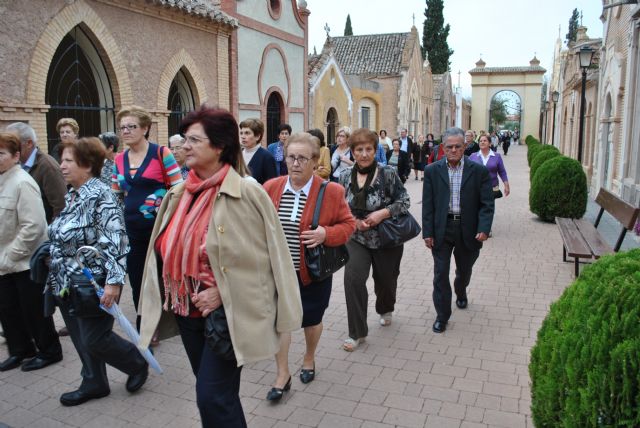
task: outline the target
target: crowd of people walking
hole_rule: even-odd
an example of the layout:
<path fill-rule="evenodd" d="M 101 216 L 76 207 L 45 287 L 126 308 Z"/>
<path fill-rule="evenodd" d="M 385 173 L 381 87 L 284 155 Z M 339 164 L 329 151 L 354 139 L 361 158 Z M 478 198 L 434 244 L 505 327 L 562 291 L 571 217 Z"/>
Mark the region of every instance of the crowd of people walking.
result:
<path fill-rule="evenodd" d="M 183 117 L 178 134 L 169 137 L 167 146 L 149 140 L 152 116 L 143 107 L 129 106 L 118 111 L 115 132 L 80 138 L 80 126 L 72 117 L 59 120 L 58 127 L 57 159 L 41 151 L 33 127 L 23 123 L 10 124 L 0 135 L 0 320 L 10 356 L 0 363 L 0 371 L 41 369 L 64 359 L 52 316 L 57 306 L 82 364 L 80 385 L 59 397 L 62 405 L 73 406 L 111 394 L 106 364 L 127 374 L 126 390 L 132 394 L 144 387 L 150 367 L 139 351 L 179 335 L 196 381 L 196 399 L 203 427 L 246 427 L 240 396 L 240 377 L 244 364 L 274 358 L 278 370 L 265 398 L 275 404 L 287 394 L 293 381 L 289 363 L 291 332 L 303 328 L 305 347 L 298 379 L 306 385 L 317 377 L 316 350 L 323 331 L 323 318 L 332 296 L 332 275 L 344 266 L 344 285 L 348 326 L 341 348 L 354 353 L 369 335 L 367 279 L 373 277 L 376 313 L 382 328 L 393 323 L 404 243 L 420 234 L 434 259 L 433 300 L 437 315 L 431 330 L 443 333 L 451 316 L 453 292 L 457 308 L 466 310 L 473 266 L 485 241 L 491 234 L 495 199 L 511 193 L 506 171 L 494 134 L 449 128 L 439 141 L 431 133 L 414 138 L 403 128 L 395 138 L 365 129 L 339 128 L 333 145 L 327 146 L 323 132 L 317 129 L 294 132 L 289 124 L 280 124 L 277 141 L 265 144 L 265 124 L 251 117 L 239 123 L 227 110 L 202 106 Z M 101 308 L 118 302 L 127 281 L 130 287 L 141 340 L 135 345 L 113 331 L 114 318 Z M 409 213 L 411 201 L 405 185 L 413 170 L 413 179 L 422 182 L 422 215 L 418 222 Z M 449 279 L 451 254 L 457 263 L 453 291 Z M 79 255 L 80 248 L 93 247 L 99 255 L 92 258 Z M 101 287 L 99 294 L 82 270 L 83 265 Z"/>

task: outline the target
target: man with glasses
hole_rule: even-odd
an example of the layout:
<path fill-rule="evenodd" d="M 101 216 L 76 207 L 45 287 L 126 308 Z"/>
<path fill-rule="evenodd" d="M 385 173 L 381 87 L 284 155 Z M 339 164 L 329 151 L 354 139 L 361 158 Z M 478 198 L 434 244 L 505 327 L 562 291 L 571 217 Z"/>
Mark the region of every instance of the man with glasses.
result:
<path fill-rule="evenodd" d="M 185 165 L 185 158 L 182 146 L 183 146 L 185 140 L 180 134 L 176 134 L 168 138 L 168 146 L 180 168 L 180 172 L 183 179 L 186 179 L 189 172 L 189 168 Z"/>
<path fill-rule="evenodd" d="M 468 304 L 467 290 L 471 277 L 473 266 L 479 255 L 482 244 L 488 237 L 492 225 L 494 210 L 494 200 L 489 172 L 483 165 L 471 161 L 464 155 L 465 145 L 465 132 L 458 128 L 450 128 L 445 131 L 443 139 L 445 158 L 431 164 L 425 169 L 423 188 L 423 237 L 427 248 L 431 249 L 434 262 L 433 299 L 437 314 L 432 330 L 437 333 L 444 332 L 451 314 L 452 289 L 449 279 L 450 262 L 452 251 L 456 264 L 456 274 L 454 284 L 456 296 L 456 306 L 460 309 L 466 309 Z"/>

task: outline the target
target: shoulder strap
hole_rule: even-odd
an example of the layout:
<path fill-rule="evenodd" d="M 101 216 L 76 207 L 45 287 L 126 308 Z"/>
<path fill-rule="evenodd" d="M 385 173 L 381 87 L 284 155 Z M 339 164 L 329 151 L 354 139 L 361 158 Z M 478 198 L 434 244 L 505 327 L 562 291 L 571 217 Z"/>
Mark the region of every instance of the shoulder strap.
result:
<path fill-rule="evenodd" d="M 162 146 L 158 143 L 157 156 L 158 160 L 160 164 L 164 184 L 166 189 L 170 189 L 170 185 L 168 182 L 167 172 L 165 168 L 162 151 Z"/>
<path fill-rule="evenodd" d="M 324 195 L 325 189 L 328 183 L 327 181 L 323 181 L 321 184 L 318 195 L 316 200 L 316 204 L 312 221 L 311 228 L 312 230 L 318 227 L 319 218 L 321 207 Z"/>

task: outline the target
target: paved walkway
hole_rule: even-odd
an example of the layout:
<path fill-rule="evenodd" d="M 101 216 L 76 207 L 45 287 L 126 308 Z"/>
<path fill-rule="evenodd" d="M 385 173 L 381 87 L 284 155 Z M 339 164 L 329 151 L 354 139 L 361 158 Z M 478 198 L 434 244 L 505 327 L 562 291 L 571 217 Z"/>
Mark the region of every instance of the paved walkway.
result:
<path fill-rule="evenodd" d="M 332 300 L 325 316 L 325 327 L 316 358 L 317 376 L 312 384 L 304 385 L 295 376 L 292 389 L 277 406 L 263 400 L 275 376 L 275 362 L 267 361 L 245 367 L 242 374 L 241 395 L 249 426 L 253 428 L 306 426 L 331 427 L 531 427 L 528 363 L 530 349 L 549 306 L 573 279 L 573 264 L 561 262 L 561 241 L 555 225 L 540 222 L 528 210 L 528 170 L 524 146 L 513 146 L 505 160 L 513 194 L 498 201 L 492 237 L 486 244 L 477 263 L 469 293 L 470 305 L 465 311 L 455 309 L 447 331 L 440 335 L 432 333 L 431 326 L 435 316 L 431 298 L 433 267 L 432 258 L 419 238 L 405 245 L 396 310 L 392 326 L 380 327 L 370 299 L 370 334 L 366 343 L 353 353 L 346 353 L 340 347 L 348 329 L 341 273 L 335 276 Z M 79 383 L 80 364 L 70 340 L 63 337 L 64 362 L 36 372 L 25 373 L 18 370 L 0 373 L 0 422 L 12 427 L 83 427 L 200 426 L 195 400 L 194 379 L 179 339 L 166 340 L 157 349 L 156 354 L 165 371 L 163 376 L 152 375 L 140 394 L 130 395 L 124 389 L 125 375 L 110 368 L 111 393 L 109 397 L 72 408 L 61 407 L 58 400 L 61 393 L 74 389 Z M 296 332 L 291 349 L 291 371 L 297 376 L 304 348 L 302 332 Z M 420 218 L 421 182 L 412 179 L 406 184 L 412 199 L 412 214 Z M 7 358 L 6 347 L 0 345 L 0 359 Z M 125 311 L 133 319 L 132 306 L 125 304 Z M 127 291 L 122 302 L 131 302 Z M 62 326 L 61 319 L 56 315 L 57 326 Z"/>

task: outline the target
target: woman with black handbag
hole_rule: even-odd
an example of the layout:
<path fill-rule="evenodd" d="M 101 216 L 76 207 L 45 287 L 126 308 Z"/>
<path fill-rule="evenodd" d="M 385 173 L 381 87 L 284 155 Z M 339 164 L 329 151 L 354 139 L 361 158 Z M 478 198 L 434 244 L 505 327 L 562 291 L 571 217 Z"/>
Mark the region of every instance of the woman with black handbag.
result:
<path fill-rule="evenodd" d="M 128 251 L 123 212 L 116 195 L 99 179 L 104 162 L 105 150 L 101 142 L 93 137 L 70 142 L 63 142 L 61 146 L 61 170 L 66 181 L 71 187 L 65 198 L 66 206 L 49 227 L 50 249 L 50 269 L 48 281 L 82 363 L 82 382 L 77 390 L 62 394 L 59 401 L 66 406 L 79 405 L 89 400 L 109 395 L 110 391 L 105 364 L 109 364 L 128 375 L 125 388 L 130 392 L 135 392 L 142 387 L 148 376 L 148 365 L 134 344 L 113 333 L 114 318 L 99 308 L 99 302 L 107 307 L 118 300 L 125 279 L 126 269 L 125 257 Z M 104 296 L 99 300 L 93 287 L 83 274 L 75 258 L 77 250 L 83 246 L 93 246 L 99 249 L 102 257 L 85 260 L 85 265 L 104 289 Z"/>
<path fill-rule="evenodd" d="M 403 243 L 387 247 L 382 245 L 378 226 L 385 220 L 407 214 L 410 204 L 409 196 L 398 174 L 391 166 L 378 166 L 374 158 L 377 148 L 377 138 L 375 133 L 366 129 L 358 129 L 351 134 L 349 144 L 356 162 L 352 169 L 342 173 L 339 182 L 346 190 L 346 200 L 356 219 L 356 230 L 347 244 L 350 258 L 345 267 L 344 280 L 349 332 L 349 337 L 343 342 L 343 349 L 351 353 L 363 342 L 368 333 L 367 316 L 368 295 L 366 283 L 373 266 L 374 289 L 376 296 L 376 311 L 380 316 L 380 325 L 390 326 L 396 299 L 397 280 L 403 251 Z"/>
<path fill-rule="evenodd" d="M 355 228 L 355 221 L 344 198 L 344 189 L 335 183 L 328 183 L 314 174 L 320 154 L 320 141 L 309 133 L 299 133 L 291 135 L 285 145 L 285 157 L 289 175 L 270 180 L 264 185 L 276 208 L 286 236 L 289 248 L 297 274 L 303 309 L 303 321 L 306 349 L 300 374 L 301 382 L 307 384 L 315 379 L 315 351 L 323 329 L 322 319 L 329 302 L 332 285 L 332 273 L 342 267 L 348 256 L 344 247 Z M 275 383 L 266 398 L 271 401 L 278 401 L 291 386 L 291 378 L 288 366 L 288 355 L 291 334 L 282 334 L 276 360 L 278 371 Z M 325 253 L 327 260 L 321 259 Z M 330 266 L 320 266 L 325 262 Z"/>
<path fill-rule="evenodd" d="M 272 203 L 262 186 L 249 175 L 242 156 L 237 122 L 227 110 L 203 106 L 185 115 L 179 129 L 185 140 L 183 148 L 187 165 L 190 169 L 186 182 L 171 189 L 163 200 L 154 226 L 146 259 L 140 306 L 142 319 L 140 347 L 147 347 L 157 326 L 161 339 L 179 334 L 196 380 L 196 399 L 203 427 L 247 427 L 239 395 L 241 370 L 244 364 L 270 358 L 279 350 L 279 335 L 298 329 L 302 319 L 302 306 L 285 236 Z"/>

